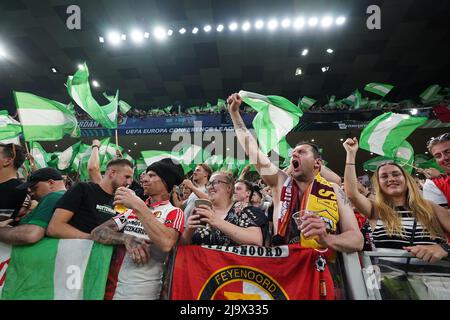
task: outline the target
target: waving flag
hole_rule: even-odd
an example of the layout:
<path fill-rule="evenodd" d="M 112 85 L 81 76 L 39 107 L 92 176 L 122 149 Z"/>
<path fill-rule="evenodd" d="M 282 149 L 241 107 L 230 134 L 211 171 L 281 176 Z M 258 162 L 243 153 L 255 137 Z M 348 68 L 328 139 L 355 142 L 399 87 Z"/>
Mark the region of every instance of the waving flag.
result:
<path fill-rule="evenodd" d="M 267 154 L 272 150 L 277 147 L 280 141 L 299 123 L 299 118 L 304 114 L 298 107 L 284 97 L 271 95 L 267 96 L 241 90 L 239 94 L 246 103 L 258 112 L 252 123 L 256 133 L 260 146 L 262 152 Z"/>
<path fill-rule="evenodd" d="M 67 133 L 72 137 L 80 137 L 80 130 L 73 110 L 73 106 L 64 104 L 28 93 L 22 92 L 14 92 L 14 95 L 20 121 L 22 125 L 24 138 L 27 141 L 53 141 L 62 139 Z"/>
<path fill-rule="evenodd" d="M 141 151 L 141 154 L 144 160 L 146 165 L 148 166 L 152 164 L 165 158 L 169 158 L 175 160 L 175 162 L 177 162 L 183 167 L 184 173 L 188 173 L 192 169 L 184 163 L 182 161 L 182 156 L 177 152 L 165 151 L 153 150 L 149 150 L 147 151 Z"/>
<path fill-rule="evenodd" d="M 112 129 L 117 128 L 117 116 L 118 94 L 118 90 L 112 102 L 104 106 L 99 105 L 92 95 L 89 82 L 89 73 L 87 65 L 85 63 L 82 68 L 77 71 L 73 76 L 69 76 L 67 82 L 67 87 L 69 95 L 75 102 L 95 120 L 105 127 Z"/>
<path fill-rule="evenodd" d="M 395 87 L 392 85 L 381 83 L 368 83 L 364 88 L 365 91 L 368 91 L 376 94 L 380 96 L 384 97 Z"/>
<path fill-rule="evenodd" d="M 298 106 L 302 111 L 304 111 L 310 108 L 314 105 L 317 100 L 310 98 L 306 96 L 305 96 L 299 101 Z"/>
<path fill-rule="evenodd" d="M 427 103 L 438 100 L 441 98 L 438 94 L 441 88 L 439 85 L 435 84 L 428 87 L 425 91 L 420 94 L 420 98 L 421 98 L 423 102 Z"/>
<path fill-rule="evenodd" d="M 51 155 L 46 152 L 41 145 L 37 142 L 32 141 L 31 143 L 30 141 L 30 152 L 34 159 L 34 162 L 37 170 L 38 169 L 49 167 L 48 166 L 47 162 L 51 160 Z"/>
<path fill-rule="evenodd" d="M 8 261 L 6 272 L 6 278 L 4 278 L 3 289 L 0 293 L 3 300 L 103 300 L 113 247 L 97 243 L 90 240 L 44 238 L 34 245 L 20 246 L 15 246 L 11 249 L 0 244 L 0 270 L 2 270 L 2 261 Z M 0 290 L 2 289 L 2 279 L 0 279 Z M 10 260 L 6 257 L 10 251 Z"/>
<path fill-rule="evenodd" d="M 22 127 L 20 123 L 9 116 L 7 110 L 0 110 L 0 142 L 6 144 L 10 143 L 14 143 L 20 146 L 20 135 L 22 132 Z"/>
<path fill-rule="evenodd" d="M 118 104 L 119 106 L 120 111 L 124 114 L 126 114 L 129 110 L 133 109 L 132 108 L 129 104 L 122 100 L 119 100 Z M 115 96 L 111 96 L 107 95 L 104 91 L 103 96 L 111 102 L 114 102 Z"/>
<path fill-rule="evenodd" d="M 408 115 L 389 112 L 390 113 L 385 113 L 377 117 L 369 123 L 367 127 L 362 131 L 359 144 L 362 149 L 381 155 L 386 156 L 391 158 L 395 158 L 397 149 L 401 146 L 405 139 L 416 129 L 426 123 L 427 119 L 426 117 L 415 117 Z"/>

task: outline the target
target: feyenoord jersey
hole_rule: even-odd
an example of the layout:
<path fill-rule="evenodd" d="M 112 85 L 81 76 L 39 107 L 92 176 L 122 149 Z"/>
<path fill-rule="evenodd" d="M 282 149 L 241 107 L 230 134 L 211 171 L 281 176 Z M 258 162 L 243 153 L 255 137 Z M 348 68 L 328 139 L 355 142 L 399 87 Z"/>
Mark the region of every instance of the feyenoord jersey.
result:
<path fill-rule="evenodd" d="M 105 299 L 134 299 L 138 300 L 153 299 L 159 299 L 162 282 L 163 269 L 167 254 L 165 253 L 155 245 L 150 245 L 149 253 L 150 259 L 145 265 L 136 265 L 133 261 L 131 255 L 127 253 L 124 244 L 116 247 L 116 250 L 112 260 L 106 288 Z M 184 215 L 182 210 L 173 206 L 168 200 L 146 205 L 148 205 L 159 222 L 169 228 L 173 228 L 182 234 L 184 229 Z M 141 238 L 151 240 L 145 231 L 144 227 L 135 214 L 134 210 L 129 210 L 113 218 L 118 228 L 127 234 Z"/>

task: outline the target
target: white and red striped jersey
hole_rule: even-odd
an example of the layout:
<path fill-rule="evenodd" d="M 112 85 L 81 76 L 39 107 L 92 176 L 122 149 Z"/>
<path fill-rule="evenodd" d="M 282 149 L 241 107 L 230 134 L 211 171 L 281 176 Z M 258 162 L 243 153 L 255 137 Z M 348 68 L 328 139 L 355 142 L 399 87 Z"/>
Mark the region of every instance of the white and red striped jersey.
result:
<path fill-rule="evenodd" d="M 167 256 L 168 255 L 155 245 L 151 244 L 149 253 L 150 259 L 145 265 L 137 265 L 135 264 L 123 245 L 117 247 L 112 260 L 106 288 L 105 299 L 131 299 L 136 300 L 159 299 L 161 290 L 163 270 Z M 177 230 L 182 235 L 184 228 L 184 214 L 182 210 L 173 206 L 168 200 L 163 201 L 151 204 L 147 202 L 147 205 L 152 208 L 152 212 L 159 222 L 170 228 Z M 136 216 L 134 211 L 130 209 L 124 213 L 116 216 L 113 219 L 120 230 L 127 234 L 146 239 L 152 240 L 147 234 L 141 222 Z"/>

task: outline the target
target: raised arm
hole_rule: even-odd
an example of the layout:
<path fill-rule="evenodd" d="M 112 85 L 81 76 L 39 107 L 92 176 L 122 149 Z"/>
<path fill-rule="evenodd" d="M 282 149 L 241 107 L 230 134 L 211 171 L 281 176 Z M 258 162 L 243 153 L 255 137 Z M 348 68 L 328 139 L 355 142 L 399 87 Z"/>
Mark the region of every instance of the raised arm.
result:
<path fill-rule="evenodd" d="M 239 111 L 239 108 L 242 103 L 241 97 L 236 93 L 229 96 L 227 100 L 228 108 L 234 127 L 236 135 L 241 146 L 249 157 L 251 164 L 254 164 L 257 171 L 268 186 L 275 187 L 278 185 L 279 179 L 283 179 L 283 182 L 287 177 L 287 175 L 273 164 L 272 164 L 270 160 L 259 148 L 257 142 L 245 125 Z"/>
<path fill-rule="evenodd" d="M 95 139 L 94 139 L 91 146 L 92 150 L 90 158 L 89 158 L 87 166 L 90 180 L 91 181 L 98 184 L 102 181 L 100 162 L 99 149 L 101 145 L 99 140 Z"/>
<path fill-rule="evenodd" d="M 342 185 L 341 177 L 338 175 L 333 171 L 324 165 L 322 165 L 321 168 L 320 172 L 322 177 L 326 179 L 326 180 L 330 182 L 335 183 L 340 186 Z"/>
<path fill-rule="evenodd" d="M 343 144 L 344 147 L 347 153 L 346 158 L 345 170 L 344 175 L 344 180 L 345 192 L 353 204 L 361 214 L 365 215 L 369 219 L 371 218 L 372 210 L 372 202 L 359 192 L 357 182 L 356 167 L 356 153 L 358 149 L 358 141 L 356 137 L 352 139 L 348 138 Z"/>

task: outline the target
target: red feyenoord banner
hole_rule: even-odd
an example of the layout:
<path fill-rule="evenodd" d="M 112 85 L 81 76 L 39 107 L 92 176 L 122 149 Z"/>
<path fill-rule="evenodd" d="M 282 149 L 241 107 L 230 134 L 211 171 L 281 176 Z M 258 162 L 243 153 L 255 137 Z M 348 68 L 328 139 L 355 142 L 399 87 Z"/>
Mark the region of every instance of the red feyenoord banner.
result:
<path fill-rule="evenodd" d="M 235 247 L 217 246 L 179 246 L 177 250 L 173 274 L 171 299 L 177 300 L 295 300 L 334 299 L 334 291 L 333 282 L 326 261 L 330 257 L 330 252 L 303 248 L 297 244 L 269 248 L 253 246 L 239 246 Z"/>

